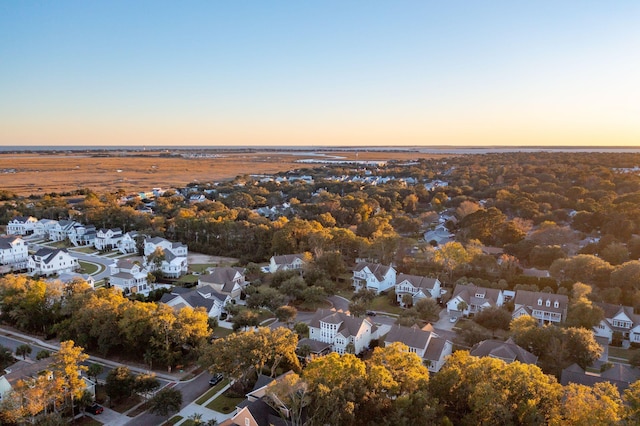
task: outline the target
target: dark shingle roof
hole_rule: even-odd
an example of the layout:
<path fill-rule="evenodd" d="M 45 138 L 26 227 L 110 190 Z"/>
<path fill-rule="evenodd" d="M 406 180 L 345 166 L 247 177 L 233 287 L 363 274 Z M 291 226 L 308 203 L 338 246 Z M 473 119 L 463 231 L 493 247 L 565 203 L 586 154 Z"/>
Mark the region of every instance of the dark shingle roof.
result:
<path fill-rule="evenodd" d="M 481 357 L 490 357 L 499 358 L 509 362 L 517 361 L 529 364 L 536 364 L 538 357 L 527 351 L 513 342 L 514 340 L 510 339 L 505 342 L 498 340 L 487 340 L 477 343 L 470 352 L 471 355 Z"/>

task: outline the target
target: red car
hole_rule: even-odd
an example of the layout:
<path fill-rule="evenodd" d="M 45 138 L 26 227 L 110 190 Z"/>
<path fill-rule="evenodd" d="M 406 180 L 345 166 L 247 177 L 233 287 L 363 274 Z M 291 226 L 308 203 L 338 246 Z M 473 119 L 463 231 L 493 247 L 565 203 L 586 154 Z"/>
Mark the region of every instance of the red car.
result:
<path fill-rule="evenodd" d="M 92 414 L 96 415 L 102 413 L 104 410 L 104 408 L 98 404 L 94 404 L 90 406 L 85 410 Z"/>

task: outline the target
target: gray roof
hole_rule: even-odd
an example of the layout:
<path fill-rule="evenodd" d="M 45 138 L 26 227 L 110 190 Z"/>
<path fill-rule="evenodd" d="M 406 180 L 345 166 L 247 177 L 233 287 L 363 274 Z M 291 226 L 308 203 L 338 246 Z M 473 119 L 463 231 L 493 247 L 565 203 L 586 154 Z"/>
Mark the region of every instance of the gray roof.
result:
<path fill-rule="evenodd" d="M 48 264 L 49 263 L 61 252 L 66 253 L 68 253 L 66 249 L 54 249 L 46 247 L 43 247 L 38 250 L 35 254 L 35 256 L 41 257 L 44 263 Z"/>
<path fill-rule="evenodd" d="M 570 383 L 583 384 L 581 385 L 591 386 L 601 382 L 609 382 L 617 387 L 620 392 L 628 388 L 630 384 L 640 379 L 640 370 L 632 367 L 616 364 L 611 368 L 605 371 L 599 375 L 587 373 L 577 364 L 573 364 L 562 371 L 561 376 L 560 383 L 565 386 Z"/>
<path fill-rule="evenodd" d="M 634 326 L 640 323 L 640 315 L 635 315 L 633 307 L 612 304 L 601 302 L 594 302 L 594 304 L 602 309 L 604 314 L 604 319 L 611 319 L 615 317 L 622 312 L 631 320 Z M 628 330 L 616 327 L 609 323 L 612 329 L 620 331 L 626 331 Z"/>
<path fill-rule="evenodd" d="M 494 340 L 486 340 L 478 343 L 471 349 L 470 354 L 479 357 L 490 357 L 499 358 L 509 362 L 517 361 L 529 364 L 536 364 L 538 357 L 527 351 L 513 342 L 512 338 L 506 341 Z"/>
<path fill-rule="evenodd" d="M 213 307 L 215 299 L 222 301 L 226 300 L 226 296 L 219 293 L 209 286 L 195 290 L 190 290 L 186 292 L 182 290 L 176 290 L 180 287 L 175 287 L 170 294 L 168 293 L 163 294 L 160 302 L 167 303 L 177 297 L 180 297 L 193 308 L 200 307 L 205 308 L 207 312 Z M 202 294 L 209 294 L 211 297 L 206 297 Z"/>
<path fill-rule="evenodd" d="M 431 339 L 425 353 L 424 358 L 428 360 L 436 361 L 440 359 L 443 351 L 447 342 L 447 339 L 440 337 L 435 336 Z"/>
<path fill-rule="evenodd" d="M 564 313 L 568 305 L 568 297 L 569 296 L 549 293 L 535 292 L 523 290 L 517 290 L 514 301 L 515 305 L 520 305 L 533 308 L 534 309 L 539 309 L 550 312 L 560 313 Z M 542 299 L 542 306 L 538 305 L 538 300 Z M 556 300 L 558 303 L 558 308 L 553 307 Z M 550 306 L 546 306 L 546 301 L 550 301 Z"/>
<path fill-rule="evenodd" d="M 303 252 L 298 254 L 289 254 L 285 255 L 273 256 L 273 257 L 275 264 L 280 265 L 286 265 L 290 264 L 294 262 L 294 260 L 299 259 L 304 260 L 304 256 Z"/>
<path fill-rule="evenodd" d="M 424 331 L 416 326 L 410 327 L 406 327 L 397 325 L 393 325 L 383 341 L 391 343 L 396 342 L 401 342 L 410 347 L 425 349 L 431 338 L 436 336 L 429 331 Z"/>
<path fill-rule="evenodd" d="M 464 300 L 469 304 L 477 305 L 487 303 L 495 305 L 498 299 L 500 293 L 500 289 L 493 289 L 481 287 L 473 285 L 457 284 L 451 297 L 454 298 L 458 296 Z M 485 296 L 481 298 L 476 297 L 477 294 L 481 294 Z"/>
<path fill-rule="evenodd" d="M 391 268 L 390 266 L 374 263 L 362 262 L 357 264 L 353 271 L 359 272 L 368 267 L 372 274 L 373 273 L 376 278 L 380 281 L 384 280 L 385 276 Z"/>
<path fill-rule="evenodd" d="M 16 236 L 8 235 L 6 236 L 0 236 L 0 249 L 10 249 L 12 248 L 12 244 L 21 239 L 19 236 Z"/>
<path fill-rule="evenodd" d="M 199 276 L 200 281 L 207 283 L 220 284 L 231 284 L 231 288 L 227 291 L 231 291 L 233 287 L 233 281 L 237 273 L 243 274 L 243 268 L 221 267 L 217 267 L 209 274 Z"/>
<path fill-rule="evenodd" d="M 433 289 L 435 285 L 437 280 L 435 278 L 431 278 L 420 276 L 405 274 L 402 273 L 397 276 L 396 280 L 396 284 L 399 284 L 405 280 L 409 282 L 416 288 L 426 289 L 431 290 Z"/>

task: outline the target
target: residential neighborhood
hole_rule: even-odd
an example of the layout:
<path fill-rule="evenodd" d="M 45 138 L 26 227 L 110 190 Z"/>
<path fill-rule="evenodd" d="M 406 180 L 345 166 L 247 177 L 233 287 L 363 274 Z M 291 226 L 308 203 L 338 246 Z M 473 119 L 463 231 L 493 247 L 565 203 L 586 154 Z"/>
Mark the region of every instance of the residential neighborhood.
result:
<path fill-rule="evenodd" d="M 301 174 L 242 176 L 235 181 L 121 195 L 110 208 L 133 216 L 117 221 L 96 208 L 94 194 L 86 207 L 80 197 L 67 217 L 47 218 L 27 213 L 11 215 L 0 238 L 0 318 L 4 324 L 41 340 L 71 338 L 93 357 L 108 360 L 119 356 L 133 367 L 142 364 L 163 380 L 161 389 L 168 391 L 178 382 L 182 395 L 200 392 L 174 411 L 178 422 L 199 413 L 226 425 L 292 420 L 293 410 L 284 403 L 281 386 L 310 386 L 315 403 L 294 415 L 321 415 L 322 399 L 313 386 L 331 371 L 342 371 L 336 389 L 365 378 L 373 383 L 382 378 L 372 373 L 402 360 L 404 370 L 416 369 L 417 383 L 386 389 L 376 399 L 419 386 L 432 398 L 447 399 L 438 383 L 451 372 L 490 368 L 532 369 L 514 375 L 554 377 L 561 395 L 579 384 L 585 393 L 599 383 L 609 383 L 622 393 L 632 387 L 640 360 L 640 321 L 635 296 L 637 260 L 631 260 L 634 245 L 613 240 L 600 250 L 603 236 L 588 236 L 578 210 L 536 224 L 521 218 L 481 191 L 472 200 L 451 201 L 459 168 L 441 162 L 439 179 L 398 177 L 404 165 L 354 166 L 354 173 L 337 178 L 326 170 Z M 107 379 L 81 374 L 98 405 L 111 415 L 118 403 L 107 401 L 130 398 L 106 393 Z M 19 364 L 0 375 L 0 384 L 7 399 L 15 396 L 18 380 L 38 380 Z M 11 342 L 10 356 L 32 365 L 36 354 Z M 142 404 L 161 390 L 132 392 L 131 397 Z M 118 415 L 124 422 L 142 421 L 126 410 Z M 237 401 L 220 407 L 218 399 L 237 394 Z M 359 196 L 337 195 L 342 184 Z M 391 203 L 389 188 L 404 193 Z M 145 409 L 139 416 L 155 416 Z M 341 370 L 347 362 L 354 370 Z M 35 305 L 20 300 L 39 300 Z"/>

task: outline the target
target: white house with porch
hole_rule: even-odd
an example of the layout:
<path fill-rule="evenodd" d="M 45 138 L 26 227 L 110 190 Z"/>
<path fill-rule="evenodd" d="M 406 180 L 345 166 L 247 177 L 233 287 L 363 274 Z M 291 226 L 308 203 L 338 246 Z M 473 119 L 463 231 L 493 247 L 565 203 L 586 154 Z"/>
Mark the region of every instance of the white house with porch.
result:
<path fill-rule="evenodd" d="M 441 294 L 441 284 L 438 279 L 401 273 L 397 275 L 395 290 L 397 302 L 402 306 L 405 307 L 403 296 L 408 295 L 412 297 L 412 306 L 419 300 L 423 298 L 430 298 L 437 300 Z"/>
<path fill-rule="evenodd" d="M 121 259 L 110 265 L 110 274 L 109 281 L 112 286 L 119 289 L 125 294 L 141 293 L 146 294 L 151 290 L 150 286 L 148 283 L 148 273 L 149 271 L 137 263 L 127 259 Z"/>
<path fill-rule="evenodd" d="M 356 291 L 363 288 L 375 291 L 376 295 L 384 291 L 394 288 L 396 284 L 396 271 L 393 267 L 374 263 L 362 262 L 357 264 L 353 271 L 353 286 Z"/>
<path fill-rule="evenodd" d="M 178 278 L 187 273 L 188 269 L 187 246 L 178 242 L 171 242 L 163 238 L 155 237 L 151 238 L 147 237 L 144 243 L 144 253 L 145 255 L 144 264 L 150 271 L 160 270 L 165 277 L 172 278 Z M 157 258 L 158 252 L 161 252 L 161 257 Z"/>
<path fill-rule="evenodd" d="M 138 236 L 138 232 L 132 231 L 134 232 L 129 232 L 125 233 L 117 244 L 117 247 L 120 252 L 124 254 L 131 254 L 137 252 L 137 244 L 136 239 Z"/>
<path fill-rule="evenodd" d="M 78 223 L 72 220 L 60 220 L 50 227 L 49 232 L 49 240 L 54 241 L 62 241 L 68 238 L 70 233 L 72 233 L 74 226 L 78 224 Z"/>
<path fill-rule="evenodd" d="M 593 328 L 595 336 L 605 338 L 611 343 L 616 332 L 621 340 L 636 343 L 640 343 L 640 315 L 635 314 L 633 307 L 604 303 L 594 302 L 594 305 L 599 307 L 603 310 L 604 316 L 600 323 Z"/>
<path fill-rule="evenodd" d="M 112 250 L 118 247 L 119 243 L 123 237 L 122 231 L 120 228 L 108 229 L 103 228 L 98 230 L 96 236 L 94 245 L 96 249 L 101 251 Z"/>
<path fill-rule="evenodd" d="M 30 275 L 39 275 L 48 276 L 68 272 L 75 272 L 79 267 L 78 259 L 70 255 L 66 249 L 45 248 L 40 249 L 34 254 L 29 257 L 27 267 Z"/>
<path fill-rule="evenodd" d="M 29 235 L 34 233 L 35 226 L 38 221 L 35 217 L 29 216 L 17 216 L 8 222 L 6 229 L 7 234 L 14 235 L 20 235 L 22 236 Z"/>
<path fill-rule="evenodd" d="M 41 219 L 34 225 L 34 235 L 43 238 L 49 238 L 50 232 L 56 226 L 58 222 L 57 220 L 45 219 Z"/>
<path fill-rule="evenodd" d="M 504 296 L 502 291 L 498 289 L 493 289 L 475 286 L 476 285 L 457 284 L 451 298 L 447 303 L 447 312 L 451 312 L 467 316 L 479 312 L 488 307 L 499 307 L 503 305 L 504 301 Z"/>
<path fill-rule="evenodd" d="M 307 261 L 306 258 L 311 256 L 302 253 L 297 254 L 292 254 L 276 256 L 271 256 L 269 264 L 269 272 L 274 273 L 278 271 L 295 270 L 300 270 L 306 265 Z"/>
<path fill-rule="evenodd" d="M 342 311 L 319 309 L 309 322 L 309 339 L 329 344 L 331 345 L 331 350 L 340 354 L 350 352 L 358 354 L 368 347 L 372 339 L 378 338 L 378 328 L 367 318 L 360 318 L 354 317 Z"/>
<path fill-rule="evenodd" d="M 29 256 L 28 251 L 28 243 L 19 236 L 15 235 L 9 235 L 7 236 L 0 236 L 0 265 L 8 267 L 8 271 L 26 269 Z"/>
<path fill-rule="evenodd" d="M 536 319 L 541 324 L 555 323 L 556 324 L 564 322 L 566 319 L 568 304 L 568 296 L 556 294 L 518 290 L 514 299 L 514 310 L 511 316 L 515 319 L 523 315 L 529 315 Z"/>

